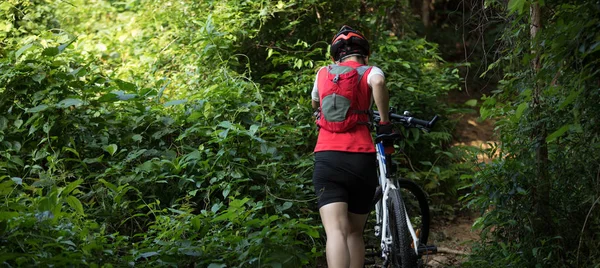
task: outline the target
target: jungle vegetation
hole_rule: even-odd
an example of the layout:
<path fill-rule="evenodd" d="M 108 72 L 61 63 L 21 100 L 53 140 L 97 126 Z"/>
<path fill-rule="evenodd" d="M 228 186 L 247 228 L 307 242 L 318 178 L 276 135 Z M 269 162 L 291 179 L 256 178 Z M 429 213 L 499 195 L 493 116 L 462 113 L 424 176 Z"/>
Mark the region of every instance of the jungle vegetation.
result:
<path fill-rule="evenodd" d="M 416 181 L 429 193 L 434 218 L 452 217 L 458 210 L 475 211 L 479 217 L 474 225 L 483 234 L 464 267 L 600 267 L 600 31 L 600 2 L 596 0 L 462 0 L 344 0 L 223 0 L 219 1 L 165 0 L 71 0 L 67 1 L 7 0 L 0 2 L 0 263 L 5 267 L 68 266 L 314 267 L 323 263 L 325 237 L 318 216 L 311 182 L 312 150 L 317 136 L 310 106 L 310 91 L 317 68 L 330 63 L 327 43 L 341 25 L 348 24 L 364 32 L 374 47 L 369 63 L 383 68 L 394 106 L 427 119 L 438 113 L 443 119 L 432 132 L 406 131 L 398 159 L 401 174 Z M 494 120 L 497 141 L 488 149 L 452 145 L 457 118 L 466 113 L 478 113 L 481 120 Z M 481 96 L 462 104 L 448 102 L 449 93 L 466 90 Z M 488 154 L 492 161 L 478 161 L 477 154 Z"/>

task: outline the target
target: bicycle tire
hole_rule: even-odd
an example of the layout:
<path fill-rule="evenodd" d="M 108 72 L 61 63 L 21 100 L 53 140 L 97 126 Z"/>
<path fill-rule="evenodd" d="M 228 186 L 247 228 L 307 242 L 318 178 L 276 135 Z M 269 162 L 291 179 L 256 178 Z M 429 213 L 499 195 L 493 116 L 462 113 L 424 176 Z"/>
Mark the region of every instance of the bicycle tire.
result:
<path fill-rule="evenodd" d="M 390 256 L 390 261 L 391 267 L 398 268 L 410 268 L 417 267 L 417 256 L 411 246 L 411 241 L 407 225 L 404 204 L 400 197 L 400 193 L 398 189 L 390 189 L 387 201 L 388 203 L 389 227 L 392 238 L 392 242 Z"/>
<path fill-rule="evenodd" d="M 408 206 L 407 210 L 408 216 L 414 215 L 418 215 L 421 217 L 420 222 L 417 227 L 420 231 L 419 237 L 419 241 L 421 245 L 427 245 L 429 235 L 430 227 L 430 213 L 428 201 L 427 197 L 424 191 L 414 182 L 409 180 L 403 179 L 399 179 L 397 180 L 399 188 L 402 190 L 403 196 L 407 196 L 408 192 L 415 198 L 406 198 L 403 200 L 416 200 L 418 208 L 412 206 Z M 412 224 L 415 224 L 414 220 Z M 406 209 L 406 203 L 405 206 Z"/>

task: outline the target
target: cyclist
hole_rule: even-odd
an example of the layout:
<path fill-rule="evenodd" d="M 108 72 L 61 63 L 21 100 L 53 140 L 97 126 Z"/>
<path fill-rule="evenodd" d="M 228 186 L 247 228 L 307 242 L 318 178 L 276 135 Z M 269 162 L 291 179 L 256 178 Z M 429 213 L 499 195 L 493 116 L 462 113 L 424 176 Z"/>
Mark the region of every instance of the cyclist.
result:
<path fill-rule="evenodd" d="M 358 88 L 355 87 L 356 100 L 355 107 L 359 122 L 349 129 L 341 132 L 331 131 L 321 126 L 318 117 L 319 133 L 314 153 L 315 160 L 313 178 L 313 183 L 318 199 L 317 203 L 322 222 L 327 236 L 326 251 L 328 267 L 363 267 L 365 251 L 363 231 L 371 207 L 378 181 L 376 171 L 376 156 L 373 142 L 368 125 L 360 123 L 370 120 L 369 115 L 359 111 L 368 111 L 374 101 L 381 115 L 381 121 L 377 130 L 378 134 L 392 132 L 388 117 L 389 103 L 389 94 L 384 84 L 385 80 L 382 70 L 373 66 L 366 69 L 359 79 Z M 319 110 L 322 116 L 325 110 L 323 92 L 329 84 L 327 80 L 334 76 L 328 68 L 332 66 L 346 66 L 355 69 L 367 65 L 371 50 L 369 43 L 362 33 L 344 25 L 332 39 L 330 53 L 335 64 L 320 69 L 317 74 L 312 91 L 312 107 Z M 340 105 L 342 99 L 338 97 L 336 105 Z M 336 102 L 334 99 L 333 104 L 335 109 Z"/>

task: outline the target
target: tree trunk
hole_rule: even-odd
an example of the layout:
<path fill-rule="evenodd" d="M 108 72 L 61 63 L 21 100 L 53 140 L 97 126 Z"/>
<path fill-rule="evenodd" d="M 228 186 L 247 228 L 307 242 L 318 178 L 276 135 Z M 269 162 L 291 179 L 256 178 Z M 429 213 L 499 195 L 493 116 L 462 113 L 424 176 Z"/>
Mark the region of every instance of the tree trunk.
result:
<path fill-rule="evenodd" d="M 531 40 L 531 52 L 534 56 L 531 62 L 534 79 L 534 87 L 532 97 L 533 118 L 535 122 L 533 137 L 536 142 L 535 158 L 537 175 L 537 187 L 534 187 L 534 207 L 539 217 L 534 226 L 536 233 L 546 237 L 553 234 L 553 224 L 550 209 L 550 194 L 551 184 L 548 169 L 548 149 L 546 141 L 547 133 L 546 125 L 541 122 L 543 110 L 542 108 L 543 104 L 542 93 L 543 85 L 536 77 L 541 68 L 538 42 L 535 39 L 541 27 L 541 11 L 538 1 L 531 4 L 530 10 L 531 20 L 530 30 Z"/>
<path fill-rule="evenodd" d="M 532 42 L 531 49 L 532 47 L 531 53 L 535 56 L 532 62 L 532 66 L 534 70 L 534 74 L 537 74 L 540 68 L 540 59 L 539 54 L 536 53 L 536 49 L 538 45 L 536 44 L 534 40 L 541 26 L 541 20 L 540 7 L 538 2 L 531 4 L 530 10 L 531 20 L 530 29 L 530 33 Z"/>
<path fill-rule="evenodd" d="M 421 12 L 421 16 L 423 24 L 426 29 L 428 29 L 430 25 L 430 10 L 431 0 L 422 0 Z"/>
<path fill-rule="evenodd" d="M 400 38 L 404 36 L 404 20 L 403 16 L 402 9 L 405 5 L 401 2 L 403 1 L 396 0 L 395 5 L 390 8 L 387 13 L 387 18 L 390 25 L 391 23 L 391 29 L 394 34 Z"/>

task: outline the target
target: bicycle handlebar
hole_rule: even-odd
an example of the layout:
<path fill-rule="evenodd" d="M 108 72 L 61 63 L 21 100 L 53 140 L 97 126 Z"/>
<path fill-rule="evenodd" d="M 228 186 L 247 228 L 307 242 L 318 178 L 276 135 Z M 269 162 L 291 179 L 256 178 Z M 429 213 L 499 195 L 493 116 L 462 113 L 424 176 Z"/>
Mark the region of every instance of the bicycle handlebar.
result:
<path fill-rule="evenodd" d="M 424 130 L 429 131 L 439 119 L 439 115 L 436 115 L 429 121 L 416 118 L 409 116 L 401 115 L 390 112 L 389 116 L 393 124 L 394 123 L 399 123 L 406 127 L 416 127 Z M 380 122 L 380 116 L 379 111 L 373 111 L 375 122 Z"/>

